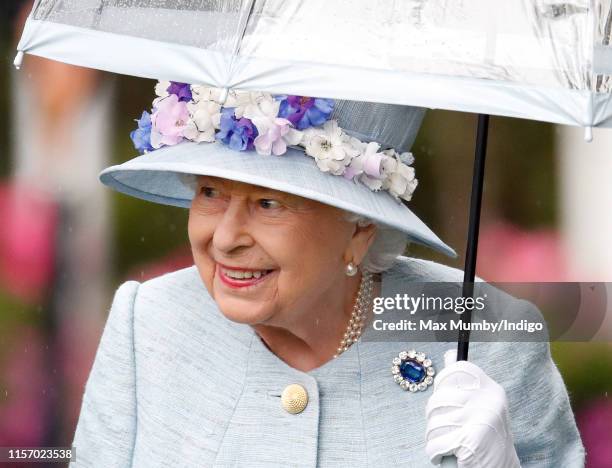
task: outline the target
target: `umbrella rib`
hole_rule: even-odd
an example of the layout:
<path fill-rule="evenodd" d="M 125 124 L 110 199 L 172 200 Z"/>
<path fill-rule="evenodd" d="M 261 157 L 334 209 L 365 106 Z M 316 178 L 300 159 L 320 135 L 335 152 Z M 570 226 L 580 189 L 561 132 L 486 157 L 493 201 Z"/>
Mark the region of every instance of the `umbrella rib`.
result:
<path fill-rule="evenodd" d="M 233 68 L 235 59 L 239 52 L 241 48 L 244 37 L 245 36 L 249 21 L 253 12 L 255 4 L 255 0 L 248 0 L 247 7 L 242 11 L 246 11 L 246 16 L 241 16 L 238 27 L 238 33 L 236 36 L 236 40 L 233 46 L 233 48 L 229 70 L 229 73 L 226 79 L 226 84 L 230 82 L 231 77 L 233 74 Z"/>

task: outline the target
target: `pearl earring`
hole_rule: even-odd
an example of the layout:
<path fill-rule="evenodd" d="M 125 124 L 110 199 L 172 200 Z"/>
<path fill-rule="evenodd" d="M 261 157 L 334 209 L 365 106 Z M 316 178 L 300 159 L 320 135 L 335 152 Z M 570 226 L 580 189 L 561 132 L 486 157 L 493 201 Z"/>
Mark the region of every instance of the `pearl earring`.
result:
<path fill-rule="evenodd" d="M 352 261 L 348 263 L 346 267 L 346 275 L 348 276 L 352 276 L 356 275 L 358 271 L 358 268 Z"/>

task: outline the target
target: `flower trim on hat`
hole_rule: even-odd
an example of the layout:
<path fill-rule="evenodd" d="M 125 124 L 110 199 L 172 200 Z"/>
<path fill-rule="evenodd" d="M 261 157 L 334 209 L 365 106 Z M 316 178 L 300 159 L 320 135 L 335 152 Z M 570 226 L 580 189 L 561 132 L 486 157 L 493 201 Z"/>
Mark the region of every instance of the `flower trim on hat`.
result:
<path fill-rule="evenodd" d="M 137 121 L 138 128 L 129 133 L 136 149 L 142 154 L 167 146 L 175 145 L 185 140 L 200 143 L 221 142 L 236 151 L 255 151 L 259 154 L 281 156 L 286 152 L 288 147 L 298 147 L 314 159 L 318 167 L 322 171 L 364 184 L 373 191 L 387 190 L 396 200 L 410 201 L 418 183 L 412 164 L 415 160 L 410 152 L 398 153 L 393 149 L 381 149 L 380 143 L 372 142 L 365 143 L 345 133 L 331 117 L 335 101 L 329 99 L 287 95 L 274 96 L 267 93 L 231 90 L 222 104 L 223 89 L 166 81 L 160 81 L 155 88 L 157 97 L 153 102 L 151 113 L 144 111 Z"/>

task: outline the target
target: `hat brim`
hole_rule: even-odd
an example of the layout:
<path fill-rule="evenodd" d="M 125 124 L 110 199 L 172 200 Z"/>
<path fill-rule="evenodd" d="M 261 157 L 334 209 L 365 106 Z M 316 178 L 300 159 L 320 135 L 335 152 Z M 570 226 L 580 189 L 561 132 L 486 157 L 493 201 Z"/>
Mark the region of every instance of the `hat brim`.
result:
<path fill-rule="evenodd" d="M 347 179 L 322 172 L 313 159 L 300 150 L 291 148 L 281 156 L 264 156 L 252 151 L 245 152 L 235 151 L 224 145 L 216 143 L 205 143 L 183 142 L 177 145 L 164 147 L 115 166 L 104 169 L 99 176 L 102 183 L 122 193 L 161 204 L 189 208 L 194 194 L 192 188 L 181 179 L 181 174 L 209 175 L 265 187 L 310 199 L 364 216 L 405 233 L 410 240 L 427 246 L 451 257 L 457 256 L 454 250 L 443 242 L 408 208 L 385 191 L 374 192 L 364 185 Z"/>

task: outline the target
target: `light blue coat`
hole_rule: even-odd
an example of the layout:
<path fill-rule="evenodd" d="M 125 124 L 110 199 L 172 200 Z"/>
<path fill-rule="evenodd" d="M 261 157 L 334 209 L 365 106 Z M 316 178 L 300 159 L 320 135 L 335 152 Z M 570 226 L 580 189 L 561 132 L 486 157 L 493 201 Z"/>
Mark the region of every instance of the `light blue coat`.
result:
<path fill-rule="evenodd" d="M 435 366 L 441 370 L 444 351 L 456 345 L 449 343 L 387 343 L 359 342 L 335 359 L 308 373 L 295 370 L 276 357 L 247 325 L 227 321 L 208 294 L 194 266 L 144 282 L 128 281 L 117 290 L 84 394 L 80 416 L 73 443 L 76 448 L 76 466 L 113 467 L 261 467 L 431 467 L 424 450 L 424 408 L 431 391 L 407 393 L 393 381 L 390 371 L 392 358 L 402 349 L 416 348 L 431 357 Z M 547 343 L 472 343 L 469 358 L 507 390 L 514 442 L 523 467 L 584 467 L 584 452 L 561 376 L 552 361 Z M 432 262 L 400 257 L 393 268 L 383 274 L 383 297 L 397 294 L 408 281 L 461 281 L 461 272 Z M 305 411 L 292 415 L 282 408 L 280 396 L 284 388 L 295 382 L 306 388 L 309 399 Z"/>

